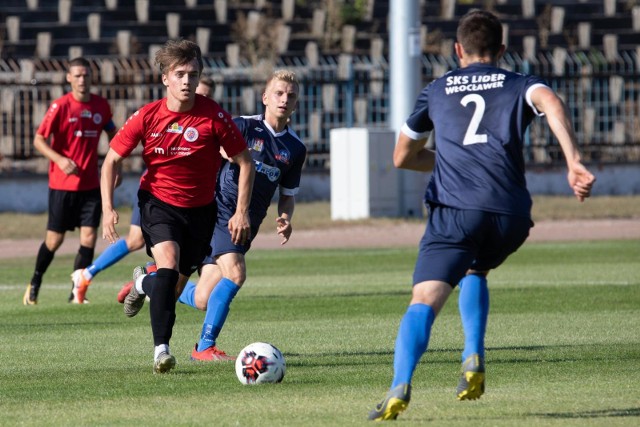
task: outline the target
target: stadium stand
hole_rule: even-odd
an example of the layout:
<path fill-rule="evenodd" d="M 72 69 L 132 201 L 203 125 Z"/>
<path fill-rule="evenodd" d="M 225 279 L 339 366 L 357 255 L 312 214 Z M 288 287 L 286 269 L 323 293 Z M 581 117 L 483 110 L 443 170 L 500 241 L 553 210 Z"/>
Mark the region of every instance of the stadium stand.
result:
<path fill-rule="evenodd" d="M 241 28 L 234 28 L 252 12 L 258 12 L 261 18 L 272 24 L 285 23 L 291 34 L 285 50 L 287 56 L 302 56 L 309 41 L 317 42 L 322 55 L 335 55 L 345 51 L 358 55 L 367 55 L 371 48 L 371 40 L 378 36 L 385 39 L 388 34 L 387 21 L 390 1 L 370 0 L 365 10 L 343 9 L 352 2 L 333 2 L 344 7 L 337 11 L 328 11 L 324 1 L 297 1 L 187 0 L 147 0 L 125 1 L 85 0 L 4 0 L 0 15 L 2 42 L 1 59 L 33 56 L 35 50 L 33 45 L 38 33 L 46 31 L 51 33 L 53 57 L 65 57 L 70 46 L 81 46 L 89 37 L 88 15 L 100 16 L 100 41 L 103 46 L 114 46 L 118 30 L 128 30 L 138 45 L 133 53 L 147 53 L 150 46 L 173 34 L 194 39 L 198 28 L 210 28 L 212 36 L 207 51 L 216 54 L 224 54 L 226 45 L 242 37 Z M 604 35 L 614 33 L 620 35 L 618 49 L 636 48 L 638 30 L 632 24 L 632 9 L 634 2 L 606 0 L 549 1 L 529 0 L 459 1 L 422 1 L 421 25 L 426 27 L 427 41 L 433 40 L 434 46 L 425 46 L 425 51 L 437 52 L 440 47 L 439 39 L 454 40 L 457 18 L 473 7 L 488 5 L 505 23 L 509 37 L 505 42 L 513 52 L 522 51 L 524 37 L 534 35 L 540 49 L 552 50 L 556 47 L 577 48 L 577 36 L 579 23 L 591 23 L 589 48 L 602 49 Z M 167 23 L 168 16 L 177 18 L 177 28 L 173 31 Z M 355 32 L 348 41 L 342 35 L 345 27 Z M 532 16 L 524 17 L 527 9 L 533 9 Z M 107 49 L 102 55 L 111 55 L 113 49 Z M 118 6 L 109 10 L 109 3 L 114 3 Z M 88 49 L 91 54 L 97 49 Z"/>
<path fill-rule="evenodd" d="M 206 71 L 217 78 L 216 96 L 227 110 L 237 113 L 260 112 L 260 89 L 255 76 L 267 67 L 291 67 L 300 73 L 304 85 L 301 104 L 295 117 L 298 133 L 309 142 L 309 167 L 327 168 L 329 129 L 340 126 L 386 127 L 388 107 L 388 17 L 391 0 L 346 1 L 294 0 L 4 0 L 0 9 L 0 132 L 2 153 L 15 159 L 31 159 L 35 154 L 31 147 L 32 134 L 42 116 L 41 105 L 45 105 L 64 85 L 64 62 L 76 54 L 90 58 L 95 66 L 96 89 L 112 101 L 118 119 L 123 119 L 136 108 L 161 93 L 158 74 L 153 65 L 153 51 L 169 37 L 181 36 L 199 42 L 205 54 Z M 626 0 L 421 0 L 420 5 L 421 42 L 423 51 L 422 76 L 424 83 L 457 65 L 451 53 L 458 18 L 474 7 L 489 8 L 504 21 L 507 68 L 544 75 L 567 99 L 580 136 L 590 143 L 586 154 L 597 161 L 637 161 L 639 141 L 640 75 L 640 4 Z M 544 127 L 533 125 L 528 162 L 554 164 L 557 147 Z M 608 95 L 612 87 L 621 94 L 620 99 Z M 620 156 L 620 146 L 629 148 Z"/>

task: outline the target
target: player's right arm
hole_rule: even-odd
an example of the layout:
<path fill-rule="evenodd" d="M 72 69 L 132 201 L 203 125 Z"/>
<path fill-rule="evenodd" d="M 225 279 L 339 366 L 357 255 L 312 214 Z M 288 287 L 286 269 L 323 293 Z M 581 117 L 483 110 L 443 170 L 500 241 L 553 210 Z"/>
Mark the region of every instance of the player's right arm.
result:
<path fill-rule="evenodd" d="M 406 169 L 424 172 L 432 171 L 435 163 L 435 153 L 426 148 L 427 138 L 414 139 L 400 131 L 393 155 L 393 163 L 396 168 Z"/>
<path fill-rule="evenodd" d="M 103 224 L 103 238 L 112 243 L 116 242 L 119 237 L 115 229 L 115 225 L 119 222 L 119 217 L 113 206 L 113 197 L 116 181 L 120 167 L 123 158 L 117 152 L 110 148 L 105 158 L 101 172 L 101 182 L 100 186 L 101 190 L 103 216 L 102 220 Z"/>
<path fill-rule="evenodd" d="M 121 168 L 121 164 L 123 159 L 128 156 L 144 137 L 144 130 L 143 115 L 140 110 L 134 113 L 112 139 L 101 170 L 100 186 L 103 212 L 102 218 L 103 228 L 103 238 L 111 243 L 116 242 L 119 237 L 115 229 L 115 225 L 119 222 L 119 217 L 113 206 L 113 198 L 114 192 Z"/>
<path fill-rule="evenodd" d="M 57 165 L 66 175 L 77 174 L 79 173 L 76 163 L 72 160 L 62 155 L 56 151 L 47 143 L 47 139 L 41 134 L 36 134 L 34 141 L 35 148 L 46 158 Z"/>
<path fill-rule="evenodd" d="M 534 89 L 531 93 L 531 101 L 537 110 L 545 114 L 550 128 L 559 143 L 564 154 L 568 169 L 568 182 L 578 200 L 581 201 L 590 196 L 592 187 L 596 180 L 593 174 L 590 173 L 582 163 L 577 144 L 576 139 L 566 106 L 562 100 L 549 88 L 545 86 L 541 86 Z"/>

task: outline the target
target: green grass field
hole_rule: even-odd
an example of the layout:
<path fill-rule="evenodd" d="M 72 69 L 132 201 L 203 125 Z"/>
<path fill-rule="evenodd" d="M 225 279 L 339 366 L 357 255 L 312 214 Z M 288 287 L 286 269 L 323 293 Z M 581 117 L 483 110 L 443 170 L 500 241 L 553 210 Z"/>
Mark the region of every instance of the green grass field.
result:
<path fill-rule="evenodd" d="M 203 314 L 180 304 L 171 347 L 179 365 L 168 375 L 152 375 L 152 343 L 147 306 L 136 318 L 126 318 L 114 296 L 142 255 L 134 253 L 96 278 L 88 294 L 92 304 L 77 307 L 66 304 L 72 256 L 57 256 L 46 275 L 38 306 L 24 307 L 20 301 L 33 267 L 32 257 L 0 261 L 0 425 L 111 426 L 207 425 L 220 426 L 312 426 L 371 425 L 366 414 L 383 396 L 390 384 L 394 341 L 398 324 L 409 299 L 411 275 L 416 249 L 254 251 L 248 254 L 249 279 L 235 301 L 218 345 L 232 355 L 252 341 L 270 341 L 284 352 L 288 370 L 282 384 L 243 386 L 236 380 L 233 362 L 208 364 L 189 361 L 189 354 L 200 333 Z M 457 402 L 453 394 L 458 378 L 462 337 L 455 293 L 434 326 L 429 350 L 416 371 L 412 403 L 398 421 L 399 425 L 478 426 L 640 426 L 640 245 L 634 241 L 547 244 L 529 243 L 490 276 L 491 310 L 487 340 L 487 392 L 479 401 Z"/>

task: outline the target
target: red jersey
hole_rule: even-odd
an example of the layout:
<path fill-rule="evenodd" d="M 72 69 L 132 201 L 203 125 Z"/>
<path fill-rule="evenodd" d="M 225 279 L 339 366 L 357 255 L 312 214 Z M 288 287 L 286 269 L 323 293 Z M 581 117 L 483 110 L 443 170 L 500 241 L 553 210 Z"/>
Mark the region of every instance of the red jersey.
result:
<path fill-rule="evenodd" d="M 99 138 L 103 130 L 110 131 L 115 130 L 115 126 L 112 121 L 112 114 L 111 109 L 106 99 L 100 96 L 91 94 L 89 102 L 82 102 L 75 100 L 73 94 L 69 93 L 52 102 L 36 133 L 42 135 L 46 139 L 52 136 L 50 145 L 53 150 L 75 162 L 79 171 L 77 175 L 66 175 L 54 162 L 50 162 L 49 169 L 49 187 L 56 190 L 75 191 L 83 191 L 99 188 L 98 149 Z"/>
<path fill-rule="evenodd" d="M 193 108 L 186 112 L 172 112 L 166 108 L 166 98 L 147 104 L 131 116 L 110 143 L 112 149 L 122 157 L 127 157 L 142 140 L 143 147 L 142 155 L 148 171 L 141 177 L 140 188 L 149 192 L 159 199 L 173 206 L 180 207 L 198 207 L 211 203 L 214 198 L 217 177 L 221 162 L 220 147 L 231 157 L 240 153 L 247 147 L 242 135 L 229 114 L 214 101 L 206 97 L 197 95 Z"/>

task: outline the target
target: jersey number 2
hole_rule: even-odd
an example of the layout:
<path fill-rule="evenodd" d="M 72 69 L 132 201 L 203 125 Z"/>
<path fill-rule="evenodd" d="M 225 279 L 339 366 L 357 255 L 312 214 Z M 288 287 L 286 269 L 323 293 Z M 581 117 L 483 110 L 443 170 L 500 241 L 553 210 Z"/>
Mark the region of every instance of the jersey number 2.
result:
<path fill-rule="evenodd" d="M 477 131 L 485 111 L 485 102 L 481 95 L 475 94 L 470 94 L 465 96 L 461 99 L 460 103 L 465 107 L 470 103 L 475 103 L 475 109 L 468 127 L 463 141 L 463 145 L 470 145 L 480 143 L 487 143 L 487 134 L 478 134 Z"/>

